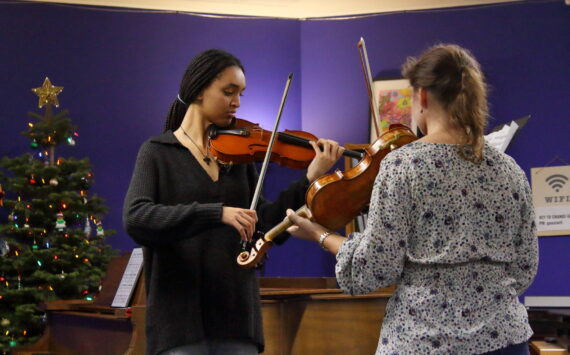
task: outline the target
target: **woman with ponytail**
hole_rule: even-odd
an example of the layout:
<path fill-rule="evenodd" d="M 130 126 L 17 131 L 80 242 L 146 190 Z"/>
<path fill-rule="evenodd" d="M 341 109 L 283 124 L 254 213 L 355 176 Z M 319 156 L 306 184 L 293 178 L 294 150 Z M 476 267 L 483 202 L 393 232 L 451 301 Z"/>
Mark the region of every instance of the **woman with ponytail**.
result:
<path fill-rule="evenodd" d="M 529 353 L 527 341 L 532 334 L 525 308 L 517 298 L 531 283 L 536 273 L 538 261 L 537 239 L 531 193 L 525 174 L 513 159 L 485 143 L 483 135 L 487 118 L 486 85 L 478 63 L 468 51 L 455 45 L 436 45 L 417 58 L 409 58 L 403 67 L 403 74 L 413 86 L 412 116 L 425 137 L 389 153 L 384 159 L 374 185 L 366 229 L 345 238 L 288 210 L 288 216 L 296 224 L 288 231 L 299 238 L 315 241 L 337 256 L 336 275 L 341 288 L 351 294 L 361 294 L 394 284 L 398 286 L 387 307 L 376 354 L 500 354 L 525 355 Z"/>
<path fill-rule="evenodd" d="M 306 190 L 311 182 L 328 171 L 344 151 L 336 142 L 325 140 L 312 142 L 316 155 L 303 178 L 291 184 L 273 204 L 261 198 L 255 211 L 249 209 L 257 181 L 257 173 L 254 164 L 240 164 L 224 169 L 209 155 L 207 133 L 210 124 L 224 127 L 230 125 L 240 105 L 241 96 L 246 86 L 243 66 L 237 58 L 221 50 L 208 50 L 194 57 L 183 76 L 178 94 L 171 106 L 162 135 L 149 139 L 140 148 L 124 205 L 123 217 L 126 230 L 135 241 L 143 246 L 147 302 L 146 319 L 147 354 L 175 355 L 198 354 L 215 354 L 250 355 L 263 351 L 264 347 L 258 286 L 255 271 L 238 267 L 236 257 L 240 250 L 240 241 L 251 241 L 257 225 L 271 226 L 281 221 L 287 208 L 297 208 L 304 204 Z"/>

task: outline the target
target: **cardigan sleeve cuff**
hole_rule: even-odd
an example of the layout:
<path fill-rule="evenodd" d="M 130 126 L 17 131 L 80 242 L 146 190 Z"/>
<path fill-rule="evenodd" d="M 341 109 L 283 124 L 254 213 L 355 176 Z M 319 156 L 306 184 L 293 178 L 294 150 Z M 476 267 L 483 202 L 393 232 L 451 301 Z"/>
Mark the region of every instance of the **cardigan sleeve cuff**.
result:
<path fill-rule="evenodd" d="M 222 203 L 207 203 L 205 204 L 201 204 L 199 208 L 198 207 L 196 211 L 196 215 L 201 222 L 201 223 L 205 223 L 220 222 L 222 217 L 223 206 Z"/>

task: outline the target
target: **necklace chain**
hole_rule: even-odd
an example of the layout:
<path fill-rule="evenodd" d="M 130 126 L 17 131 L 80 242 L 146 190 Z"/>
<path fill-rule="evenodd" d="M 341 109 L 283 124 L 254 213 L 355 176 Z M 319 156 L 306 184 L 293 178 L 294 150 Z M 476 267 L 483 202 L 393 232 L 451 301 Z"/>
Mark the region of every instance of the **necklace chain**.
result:
<path fill-rule="evenodd" d="M 208 166 L 210 163 L 211 159 L 207 153 L 205 155 L 200 148 L 195 142 L 186 132 L 182 127 L 181 125 L 180 128 L 184 134 L 194 145 L 203 156 L 203 160 Z"/>

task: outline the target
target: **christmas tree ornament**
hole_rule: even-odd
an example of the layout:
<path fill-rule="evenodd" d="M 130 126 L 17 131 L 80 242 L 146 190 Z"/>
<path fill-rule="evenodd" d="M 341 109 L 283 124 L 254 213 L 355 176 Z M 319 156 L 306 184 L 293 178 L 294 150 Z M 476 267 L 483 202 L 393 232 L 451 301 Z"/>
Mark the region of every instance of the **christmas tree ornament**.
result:
<path fill-rule="evenodd" d="M 32 174 L 30 174 L 29 178 L 29 182 L 31 185 L 35 185 L 37 181 L 36 180 L 34 175 Z"/>
<path fill-rule="evenodd" d="M 68 145 L 73 146 L 75 146 L 76 143 L 74 139 L 73 140 L 73 136 L 72 138 L 71 136 L 67 138 Z"/>
<path fill-rule="evenodd" d="M 9 253 L 10 249 L 10 247 L 6 240 L 2 239 L 0 241 L 0 256 L 4 257 L 5 256 Z"/>
<path fill-rule="evenodd" d="M 49 183 L 50 185 L 55 187 L 58 186 L 59 183 L 57 179 L 55 178 L 53 178 L 49 180 Z"/>
<path fill-rule="evenodd" d="M 10 325 L 10 320 L 6 318 L 2 318 L 1 322 L 0 323 L 1 326 L 6 327 Z"/>
<path fill-rule="evenodd" d="M 101 221 L 97 221 L 96 226 L 97 226 L 96 231 L 96 236 L 101 237 L 105 236 L 103 226 Z"/>
<path fill-rule="evenodd" d="M 63 217 L 63 213 L 62 212 L 58 212 L 56 216 L 56 229 L 61 232 L 62 231 L 66 228 L 66 223 Z"/>
<path fill-rule="evenodd" d="M 82 190 L 88 190 L 90 188 L 90 184 L 88 179 L 86 177 L 82 177 L 81 180 L 81 184 Z"/>
<path fill-rule="evenodd" d="M 3 207 L 3 199 L 5 194 L 2 188 L 2 186 L 0 183 L 0 207 Z"/>
<path fill-rule="evenodd" d="M 14 216 L 14 212 L 11 212 L 8 216 L 8 220 L 12 222 L 16 219 L 15 214 Z"/>
<path fill-rule="evenodd" d="M 36 139 L 33 139 L 31 143 L 30 142 L 30 147 L 34 149 L 37 149 L 39 146 L 39 144 Z"/>
<path fill-rule="evenodd" d="M 92 231 L 89 219 L 90 218 L 86 217 L 85 220 L 84 234 L 86 238 L 90 238 L 91 232 Z"/>
<path fill-rule="evenodd" d="M 39 98 L 38 107 L 41 108 L 46 105 L 50 104 L 56 106 L 54 107 L 59 107 L 59 103 L 58 100 L 57 95 L 63 91 L 63 87 L 53 86 L 48 77 L 46 77 L 44 81 L 42 86 L 37 88 L 33 88 L 32 90 Z"/>

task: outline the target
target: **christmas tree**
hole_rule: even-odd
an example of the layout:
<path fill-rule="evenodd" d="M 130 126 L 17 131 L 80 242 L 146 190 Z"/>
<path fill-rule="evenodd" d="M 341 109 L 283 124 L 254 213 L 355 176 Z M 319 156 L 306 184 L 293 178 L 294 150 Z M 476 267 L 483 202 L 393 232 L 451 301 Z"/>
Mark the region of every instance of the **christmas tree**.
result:
<path fill-rule="evenodd" d="M 59 107 L 58 96 L 64 87 L 54 87 L 47 77 L 41 87 L 32 89 L 39 97 L 39 108 L 45 107 L 43 114 L 29 112 L 30 117 L 37 119 L 22 134 L 30 138 L 32 152 L 15 158 L 4 157 L 0 162 L 0 203 L 7 216 L 0 226 L 0 351 L 7 352 L 10 347 L 33 343 L 40 337 L 45 326 L 45 314 L 41 309 L 41 303 L 48 300 L 81 298 L 91 300 L 97 293 L 107 265 L 114 252 L 104 239 L 115 231 L 104 230 L 101 220 L 107 210 L 100 197 L 87 193 L 93 181 L 92 168 L 88 159 L 63 158 L 54 156 L 56 148 L 62 144 L 75 145 L 77 134 L 66 109 L 55 114 L 52 106 Z"/>

